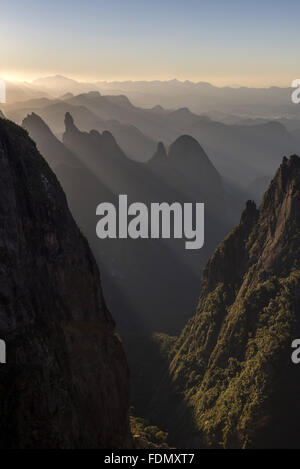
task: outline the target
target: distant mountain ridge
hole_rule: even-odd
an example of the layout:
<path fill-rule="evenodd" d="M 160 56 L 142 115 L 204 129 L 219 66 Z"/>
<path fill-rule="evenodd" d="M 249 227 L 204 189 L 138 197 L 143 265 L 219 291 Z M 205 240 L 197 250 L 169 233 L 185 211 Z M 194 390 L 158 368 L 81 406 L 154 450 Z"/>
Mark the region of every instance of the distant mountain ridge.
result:
<path fill-rule="evenodd" d="M 278 115 L 292 114 L 299 116 L 299 109 L 294 106 L 291 101 L 292 90 L 289 83 L 284 89 L 273 85 L 268 88 L 234 87 L 226 86 L 220 87 L 204 82 L 181 81 L 176 79 L 165 81 L 120 81 L 110 82 L 100 81 L 92 83 L 81 82 L 59 75 L 37 79 L 31 83 L 24 83 L 13 85 L 29 89 L 33 93 L 42 91 L 55 97 L 70 92 L 77 94 L 95 91 L 128 96 L 137 106 L 150 107 L 160 104 L 164 107 L 170 108 L 187 106 L 195 112 L 202 113 L 216 110 L 229 113 L 242 114 L 246 112 L 250 115 L 254 115 L 271 119 Z"/>
<path fill-rule="evenodd" d="M 8 105 L 5 110 L 7 117 L 19 123 L 31 112 L 39 114 L 55 134 L 61 139 L 64 128 L 64 116 L 66 112 L 70 112 L 82 130 L 88 131 L 95 129 L 101 132 L 108 130 L 114 135 L 119 145 L 128 156 L 136 161 L 144 162 L 151 158 L 159 141 L 169 145 L 181 135 L 187 134 L 199 141 L 204 149 L 210 156 L 214 164 L 223 177 L 241 187 L 249 186 L 254 181 L 265 176 L 270 178 L 280 163 L 282 154 L 291 154 L 297 152 L 299 141 L 297 130 L 288 131 L 282 122 L 288 122 L 293 120 L 264 121 L 257 123 L 243 125 L 236 123 L 228 124 L 213 120 L 206 116 L 195 114 L 185 107 L 174 110 L 159 108 L 146 109 L 135 106 L 124 95 L 116 96 L 102 95 L 97 91 L 75 95 L 67 95 L 64 99 L 49 101 L 44 99 L 31 101 L 15 105 Z M 297 120 L 292 125 L 291 129 L 297 128 Z"/>

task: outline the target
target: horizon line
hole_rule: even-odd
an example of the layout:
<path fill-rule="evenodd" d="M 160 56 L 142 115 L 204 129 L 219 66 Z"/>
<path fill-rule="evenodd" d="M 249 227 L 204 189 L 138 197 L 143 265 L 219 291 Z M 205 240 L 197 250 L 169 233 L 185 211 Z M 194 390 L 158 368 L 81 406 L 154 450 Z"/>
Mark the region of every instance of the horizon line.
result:
<path fill-rule="evenodd" d="M 0 75 L 1 79 L 9 83 L 16 84 L 27 84 L 34 85 L 36 81 L 54 78 L 59 78 L 72 81 L 78 84 L 88 84 L 95 85 L 103 83 L 103 84 L 126 83 L 169 83 L 176 82 L 181 84 L 185 84 L 200 85 L 198 84 L 207 85 L 216 88 L 223 88 L 240 89 L 244 88 L 261 89 L 279 88 L 280 89 L 291 88 L 291 85 L 282 86 L 273 84 L 264 85 L 253 85 L 253 86 L 238 84 L 217 85 L 212 82 L 205 80 L 196 81 L 189 79 L 179 79 L 175 77 L 167 79 L 117 79 L 106 80 L 96 79 L 91 80 L 89 79 L 77 78 L 73 76 L 64 75 L 60 73 L 57 73 L 41 75 L 37 77 L 28 79 L 24 78 L 17 78 L 4 73 Z"/>

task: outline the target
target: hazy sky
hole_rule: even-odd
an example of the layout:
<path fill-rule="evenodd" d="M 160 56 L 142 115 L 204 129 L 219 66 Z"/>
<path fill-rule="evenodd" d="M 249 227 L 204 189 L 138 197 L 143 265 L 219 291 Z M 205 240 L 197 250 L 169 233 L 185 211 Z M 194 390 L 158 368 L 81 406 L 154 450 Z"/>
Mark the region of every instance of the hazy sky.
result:
<path fill-rule="evenodd" d="M 94 80 L 155 79 L 189 79 L 195 81 L 210 81 L 217 85 L 232 84 L 259 85 L 265 86 L 273 84 L 290 86 L 292 80 L 300 77 L 299 53 L 300 25 L 300 0 L 253 0 L 248 2 L 232 0 L 106 0 L 10 0 L 0 2 L 0 29 L 1 51 L 0 75 L 5 78 L 30 79 L 55 73 L 63 74 L 74 78 Z"/>

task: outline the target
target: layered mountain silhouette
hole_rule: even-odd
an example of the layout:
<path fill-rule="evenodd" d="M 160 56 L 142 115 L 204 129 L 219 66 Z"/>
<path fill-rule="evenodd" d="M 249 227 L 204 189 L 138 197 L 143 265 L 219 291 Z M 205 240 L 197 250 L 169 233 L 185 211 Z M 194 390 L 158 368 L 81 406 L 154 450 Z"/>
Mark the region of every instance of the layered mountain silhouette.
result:
<path fill-rule="evenodd" d="M 7 363 L 0 368 L 1 379 L 0 396 L 0 447 L 6 449 L 35 448 L 122 448 L 131 446 L 128 416 L 128 369 L 121 343 L 114 332 L 115 324 L 104 300 L 100 280 L 99 271 L 87 242 L 80 232 L 72 217 L 67 205 L 66 198 L 56 177 L 25 130 L 6 120 L 0 118 L 0 219 L 0 337 L 7 342 Z M 43 143 L 53 145 L 57 152 L 54 156 L 68 159 L 70 155 L 53 138 L 49 140 L 49 132 L 38 120 L 36 116 L 30 116 L 40 129 Z"/>
<path fill-rule="evenodd" d="M 297 145 L 294 138 L 279 121 L 267 122 L 257 125 L 227 125 L 193 113 L 187 108 L 181 108 L 176 110 L 157 113 L 156 109 L 144 109 L 133 106 L 127 98 L 122 96 L 103 96 L 95 92 L 73 97 L 67 102 L 70 104 L 83 106 L 103 119 L 113 119 L 135 126 L 145 135 L 156 141 L 161 140 L 169 144 L 181 134 L 188 134 L 197 139 L 210 154 L 215 165 L 224 176 L 241 184 L 248 183 L 259 177 L 272 175 L 278 166 L 281 156 L 286 152 L 296 151 Z"/>
<path fill-rule="evenodd" d="M 67 195 L 71 210 L 77 222 L 88 238 L 103 273 L 104 288 L 107 300 L 121 330 L 164 330 L 170 332 L 178 331 L 192 312 L 200 278 L 201 270 L 214 247 L 231 228 L 235 222 L 239 207 L 224 190 L 220 176 L 199 144 L 190 136 L 182 136 L 173 143 L 167 152 L 162 144 L 158 144 L 158 151 L 148 163 L 137 163 L 128 158 L 118 145 L 112 134 L 106 131 L 101 134 L 97 131 L 83 132 L 77 128 L 71 115 L 67 113 L 65 119 L 66 130 L 63 137 L 64 144 L 60 144 L 44 123 L 33 114 L 24 120 L 24 125 L 54 169 Z M 119 194 L 128 194 L 128 203 L 139 201 L 148 205 L 152 202 L 205 202 L 206 212 L 205 247 L 197 252 L 185 251 L 183 240 L 98 240 L 95 229 L 97 219 L 95 213 L 97 205 L 104 201 L 111 202 L 117 205 Z M 61 164 L 57 163 L 58 144 L 64 146 L 69 158 L 68 163 L 64 152 Z"/>
<path fill-rule="evenodd" d="M 171 110 L 156 106 L 150 109 L 134 106 L 125 95 L 108 96 L 101 95 L 97 90 L 77 95 L 68 94 L 59 98 L 32 100 L 25 102 L 8 104 L 5 109 L 6 116 L 20 124 L 28 113 L 34 112 L 40 116 L 60 139 L 64 130 L 64 115 L 68 112 L 72 115 L 79 128 L 84 131 L 97 130 L 101 133 L 106 130 L 110 131 L 128 157 L 141 162 L 149 160 L 154 153 L 156 144 L 161 141 L 169 145 L 181 135 L 190 135 L 199 141 L 217 169 L 226 180 L 230 189 L 234 186 L 247 187 L 259 178 L 271 178 L 280 163 L 282 154 L 296 152 L 298 147 L 297 119 L 279 119 L 272 121 L 264 119 L 243 122 L 241 119 L 232 120 L 231 124 L 220 122 L 192 112 L 187 107 Z M 257 193 L 257 198 L 262 194 Z"/>
<path fill-rule="evenodd" d="M 46 91 L 39 88 L 28 83 L 24 82 L 23 83 L 19 82 L 15 83 L 7 81 L 5 81 L 6 87 L 6 99 L 7 103 L 14 103 L 27 100 L 43 98 L 44 97 L 51 97 Z"/>
<path fill-rule="evenodd" d="M 123 149 L 132 159 L 139 161 L 146 161 L 151 157 L 155 149 L 155 140 L 143 134 L 139 128 L 126 121 L 123 123 L 116 119 L 111 119 L 111 113 L 105 114 L 105 119 L 101 118 L 101 113 L 95 113 L 92 106 L 85 106 L 80 104 L 81 100 L 68 94 L 58 99 L 35 99 L 12 104 L 7 106 L 7 116 L 18 124 L 30 113 L 36 113 L 42 118 L 56 135 L 61 138 L 64 130 L 64 117 L 67 112 L 71 113 L 81 129 L 87 131 L 94 129 L 101 132 L 107 130 L 112 132 Z M 88 96 L 88 102 L 97 99 L 99 93 L 92 92 L 82 96 Z M 102 97 L 104 102 L 110 97 Z M 109 106 L 114 105 L 109 100 Z"/>
<path fill-rule="evenodd" d="M 258 210 L 254 202 L 249 201 L 239 224 L 218 247 L 210 259 L 203 274 L 200 298 L 195 316 L 188 322 L 178 339 L 162 338 L 165 350 L 163 354 L 167 370 L 156 387 L 157 391 L 150 402 L 151 416 L 172 433 L 173 441 L 180 446 L 203 448 L 271 448 L 298 447 L 300 418 L 299 391 L 300 383 L 299 370 L 291 361 L 292 341 L 300 336 L 299 308 L 300 304 L 299 226 L 300 214 L 300 157 L 284 158 Z"/>
<path fill-rule="evenodd" d="M 234 116 L 239 120 L 250 118 L 256 118 L 272 120 L 279 117 L 295 118 L 300 119 L 300 108 L 292 104 L 291 97 L 293 89 L 288 87 L 282 88 L 274 86 L 267 88 L 253 88 L 234 86 L 217 87 L 205 82 L 194 83 L 188 80 L 183 82 L 175 79 L 167 81 L 156 81 L 98 82 L 99 91 L 106 94 L 125 94 L 136 106 L 151 107 L 158 103 L 162 106 L 171 109 L 184 107 L 188 106 L 195 113 L 220 115 L 224 114 Z"/>
<path fill-rule="evenodd" d="M 125 81 L 86 83 L 77 81 L 60 75 L 56 75 L 37 79 L 31 83 L 26 83 L 14 85 L 17 89 L 25 89 L 32 93 L 46 93 L 56 97 L 71 92 L 75 94 L 85 93 L 91 91 L 99 91 L 104 94 L 119 95 L 127 95 L 137 106 L 146 107 L 153 107 L 158 103 L 167 108 L 178 108 L 186 106 L 198 113 L 216 112 L 237 115 L 272 119 L 276 116 L 292 115 L 299 116 L 299 109 L 291 103 L 291 97 L 292 87 L 281 88 L 274 86 L 267 88 L 256 88 L 233 86 L 218 87 L 206 82 L 180 81 L 176 79 L 165 81 Z"/>
<path fill-rule="evenodd" d="M 46 92 L 52 95 L 57 96 L 72 92 L 73 93 L 87 92 L 95 90 L 96 88 L 94 84 L 86 83 L 80 83 L 75 80 L 65 77 L 61 75 L 57 74 L 58 75 L 39 78 L 33 81 L 32 87 L 35 88 L 42 89 Z"/>

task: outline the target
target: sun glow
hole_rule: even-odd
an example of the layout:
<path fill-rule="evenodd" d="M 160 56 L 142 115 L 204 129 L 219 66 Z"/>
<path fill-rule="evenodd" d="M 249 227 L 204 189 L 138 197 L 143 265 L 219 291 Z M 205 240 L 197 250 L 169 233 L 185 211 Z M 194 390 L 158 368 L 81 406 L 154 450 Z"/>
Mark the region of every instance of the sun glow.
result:
<path fill-rule="evenodd" d="M 25 78 L 26 75 L 22 74 L 23 75 L 18 74 L 2 72 L 0 70 L 0 76 L 3 80 L 11 82 L 18 82 L 31 81 L 34 79 Z"/>

